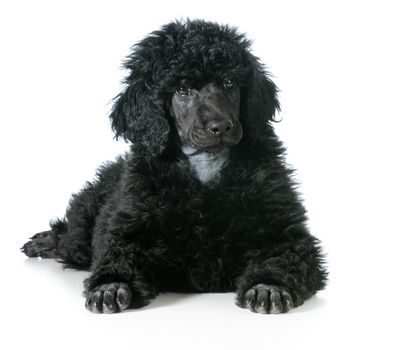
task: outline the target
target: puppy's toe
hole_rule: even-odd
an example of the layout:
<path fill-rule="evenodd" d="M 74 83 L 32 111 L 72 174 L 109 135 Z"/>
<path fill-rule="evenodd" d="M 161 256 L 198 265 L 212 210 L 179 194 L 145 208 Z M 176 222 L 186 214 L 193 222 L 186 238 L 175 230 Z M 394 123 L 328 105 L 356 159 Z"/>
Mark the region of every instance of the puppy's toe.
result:
<path fill-rule="evenodd" d="M 113 313 L 117 311 L 117 306 L 116 297 L 114 291 L 105 290 L 103 297 L 103 303 L 102 312 L 105 313 Z"/>
<path fill-rule="evenodd" d="M 102 294 L 100 291 L 96 291 L 92 293 L 91 292 L 90 295 L 88 295 L 85 306 L 90 311 L 94 313 L 99 313 L 101 312 L 102 302 Z"/>
<path fill-rule="evenodd" d="M 116 300 L 120 310 L 124 310 L 128 308 L 132 299 L 132 294 L 131 290 L 128 285 L 124 284 L 121 284 L 121 285 L 117 291 L 117 295 Z"/>

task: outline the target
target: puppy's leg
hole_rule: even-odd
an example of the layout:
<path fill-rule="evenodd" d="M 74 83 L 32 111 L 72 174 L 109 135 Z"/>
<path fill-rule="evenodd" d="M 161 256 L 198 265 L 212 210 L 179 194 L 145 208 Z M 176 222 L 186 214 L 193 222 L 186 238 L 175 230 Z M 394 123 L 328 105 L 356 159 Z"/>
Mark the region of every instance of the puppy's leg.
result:
<path fill-rule="evenodd" d="M 148 304 L 154 299 L 157 294 L 157 289 L 146 279 L 144 269 L 145 261 L 138 249 L 134 247 L 134 243 L 125 245 L 126 242 L 120 242 L 119 246 L 110 246 L 106 249 L 104 254 L 95 261 L 92 269 L 92 273 L 84 282 L 85 289 L 84 294 L 86 298 L 86 308 L 90 311 L 96 313 L 110 313 L 119 312 L 129 308 L 139 308 Z M 137 267 L 141 265 L 143 269 Z"/>
<path fill-rule="evenodd" d="M 281 242 L 273 244 L 265 249 L 256 250 L 246 256 L 248 262 L 243 274 L 238 278 L 236 304 L 241 307 L 246 308 L 254 312 L 265 313 L 280 313 L 289 311 L 293 307 L 297 307 L 325 286 L 327 274 L 323 265 L 323 258 L 317 240 L 308 234 L 304 227 L 290 227 L 280 238 Z"/>
<path fill-rule="evenodd" d="M 88 270 L 91 262 L 91 242 L 89 237 L 88 228 L 75 218 L 72 218 L 68 223 L 66 219 L 53 221 L 50 225 L 51 230 L 38 233 L 31 237 L 29 241 L 22 246 L 20 250 L 29 257 L 53 258 L 64 264 L 64 267 L 79 269 Z"/>
<path fill-rule="evenodd" d="M 50 223 L 51 230 L 34 235 L 20 250 L 30 257 L 56 258 L 59 262 L 63 263 L 64 267 L 86 270 L 90 268 L 92 257 L 92 251 L 91 247 L 93 230 L 95 222 L 101 208 L 114 189 L 120 177 L 123 163 L 123 158 L 118 158 L 117 162 L 105 164 L 98 169 L 96 179 L 85 184 L 81 191 L 73 195 L 70 201 L 64 218 L 55 220 Z"/>

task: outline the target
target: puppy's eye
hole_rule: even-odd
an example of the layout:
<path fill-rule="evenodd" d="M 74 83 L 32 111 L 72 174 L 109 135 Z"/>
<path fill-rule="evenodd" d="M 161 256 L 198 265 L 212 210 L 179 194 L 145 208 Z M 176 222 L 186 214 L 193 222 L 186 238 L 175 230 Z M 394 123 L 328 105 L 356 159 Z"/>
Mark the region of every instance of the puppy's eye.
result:
<path fill-rule="evenodd" d="M 223 82 L 223 84 L 224 88 L 229 89 L 233 88 L 235 85 L 234 81 L 230 79 L 225 79 Z"/>
<path fill-rule="evenodd" d="M 187 96 L 191 96 L 192 94 L 192 89 L 185 87 L 178 87 L 175 92 L 178 96 L 182 97 Z"/>

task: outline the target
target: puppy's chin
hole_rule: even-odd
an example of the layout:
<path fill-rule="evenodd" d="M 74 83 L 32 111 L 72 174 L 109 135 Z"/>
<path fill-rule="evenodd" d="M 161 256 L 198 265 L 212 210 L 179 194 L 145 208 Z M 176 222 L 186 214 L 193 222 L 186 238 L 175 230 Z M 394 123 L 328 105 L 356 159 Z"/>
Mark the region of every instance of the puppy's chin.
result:
<path fill-rule="evenodd" d="M 198 144 L 200 145 L 190 142 L 186 144 L 185 144 L 181 147 L 184 154 L 189 155 L 194 155 L 206 152 L 207 153 L 219 153 L 226 149 L 239 143 L 240 139 L 235 142 L 225 141 L 216 142 L 215 144 L 202 144 L 204 145 Z"/>
<path fill-rule="evenodd" d="M 220 144 L 214 145 L 203 148 L 200 149 L 201 152 L 214 153 L 218 153 L 225 149 L 226 149 L 232 145 L 228 144 L 222 143 Z"/>
<path fill-rule="evenodd" d="M 240 142 L 241 138 L 239 138 L 235 140 L 225 140 L 227 139 L 222 140 L 219 142 L 212 145 L 206 146 L 203 148 L 207 151 L 211 152 L 220 151 L 226 148 L 236 145 Z"/>

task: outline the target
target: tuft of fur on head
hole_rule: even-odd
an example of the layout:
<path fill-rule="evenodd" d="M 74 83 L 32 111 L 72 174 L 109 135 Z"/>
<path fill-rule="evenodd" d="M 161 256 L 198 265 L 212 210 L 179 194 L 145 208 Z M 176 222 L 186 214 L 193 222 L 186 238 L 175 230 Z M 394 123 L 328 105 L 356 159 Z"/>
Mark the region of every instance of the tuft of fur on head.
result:
<path fill-rule="evenodd" d="M 245 132 L 243 138 L 247 141 L 259 141 L 266 136 L 265 130 L 269 127 L 269 121 L 275 121 L 274 115 L 279 106 L 277 95 L 278 90 L 259 61 L 250 51 L 250 43 L 243 34 L 238 33 L 236 28 L 200 20 L 172 21 L 133 46 L 131 53 L 124 63 L 124 67 L 130 72 L 123 82 L 125 86 L 124 91 L 117 96 L 110 115 L 112 129 L 114 130 L 116 138 L 122 138 L 131 143 L 140 150 L 158 155 L 164 151 L 173 137 L 172 126 L 170 122 L 168 104 L 178 85 L 187 85 L 197 88 L 213 81 L 221 81 L 225 78 L 230 78 L 236 81 L 241 90 L 240 119 Z"/>

